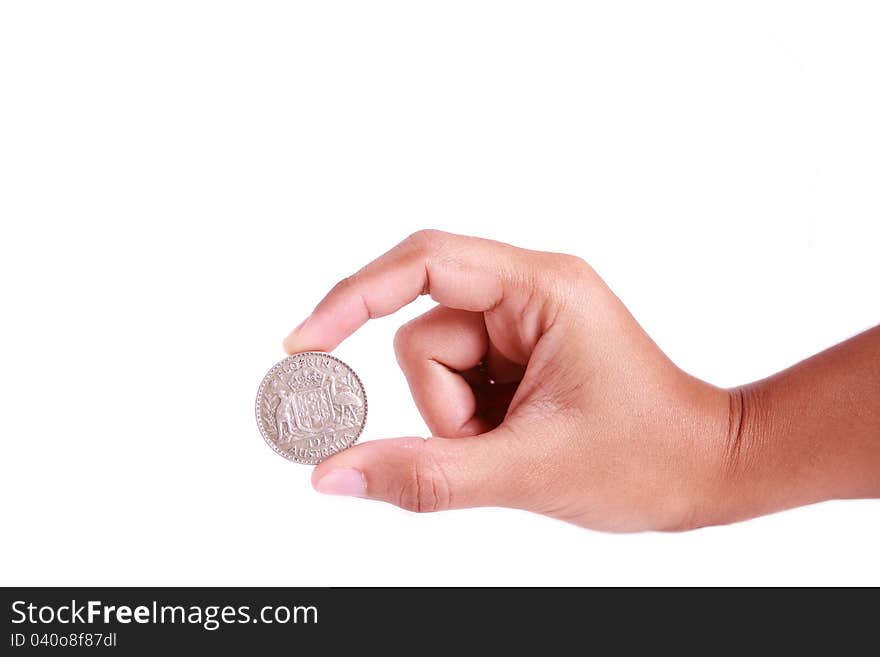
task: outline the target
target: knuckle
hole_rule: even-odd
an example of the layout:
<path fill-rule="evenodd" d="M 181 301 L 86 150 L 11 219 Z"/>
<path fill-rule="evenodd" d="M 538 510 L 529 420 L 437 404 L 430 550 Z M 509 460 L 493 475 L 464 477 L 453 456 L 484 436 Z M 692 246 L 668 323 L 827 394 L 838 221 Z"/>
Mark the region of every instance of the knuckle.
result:
<path fill-rule="evenodd" d="M 573 275 L 582 280 L 592 280 L 597 276 L 595 270 L 581 257 L 573 255 L 564 255 L 562 258 L 562 264 L 563 272 L 569 275 Z"/>
<path fill-rule="evenodd" d="M 415 328 L 412 321 L 404 324 L 398 328 L 395 334 L 393 343 L 395 352 L 399 357 L 408 351 L 415 341 Z"/>
<path fill-rule="evenodd" d="M 398 506 L 410 511 L 418 513 L 425 513 L 449 509 L 451 502 L 449 482 L 435 456 L 429 451 L 428 444 L 429 438 L 417 447 L 408 477 L 401 489 Z"/>
<path fill-rule="evenodd" d="M 447 233 L 434 229 L 422 229 L 413 233 L 407 237 L 404 243 L 418 251 L 424 251 L 431 247 L 445 240 Z"/>
<path fill-rule="evenodd" d="M 550 287 L 553 294 L 563 298 L 582 298 L 585 294 L 590 295 L 603 288 L 601 279 L 592 267 L 583 259 L 577 256 L 565 254 L 552 254 L 550 260 L 545 264 L 545 269 L 553 273 L 546 278 L 544 284 Z"/>
<path fill-rule="evenodd" d="M 330 291 L 334 293 L 343 292 L 354 288 L 360 276 L 360 270 L 338 281 Z"/>

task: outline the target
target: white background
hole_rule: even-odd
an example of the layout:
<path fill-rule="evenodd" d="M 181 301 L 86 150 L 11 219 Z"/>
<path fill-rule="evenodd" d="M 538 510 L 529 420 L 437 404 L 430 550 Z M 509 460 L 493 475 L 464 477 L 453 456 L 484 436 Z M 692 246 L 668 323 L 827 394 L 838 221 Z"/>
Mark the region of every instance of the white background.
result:
<path fill-rule="evenodd" d="M 319 496 L 310 489 L 310 468 L 281 460 L 262 442 L 253 417 L 254 393 L 265 371 L 282 356 L 281 341 L 331 285 L 421 226 L 476 234 L 535 248 L 578 253 L 593 264 L 657 341 L 683 369 L 725 387 L 763 377 L 880 321 L 880 122 L 880 13 L 875 2 L 762 2 L 4 2 L 0 7 L 0 368 L 0 514 L 0 583 L 7 585 L 716 584 L 880 584 L 880 501 L 826 503 L 731 526 L 675 535 L 604 535 L 514 510 L 484 509 L 419 516 L 376 502 Z M 426 433 L 392 354 L 396 326 L 430 306 L 425 299 L 394 316 L 372 323 L 336 351 L 359 371 L 371 399 L 365 439 Z"/>

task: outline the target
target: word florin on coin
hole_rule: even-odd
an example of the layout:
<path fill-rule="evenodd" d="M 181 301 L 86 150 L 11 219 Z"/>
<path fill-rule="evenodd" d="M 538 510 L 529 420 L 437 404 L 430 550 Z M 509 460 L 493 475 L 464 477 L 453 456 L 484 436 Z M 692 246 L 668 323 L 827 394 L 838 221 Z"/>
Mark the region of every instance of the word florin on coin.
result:
<path fill-rule="evenodd" d="M 293 461 L 304 464 L 316 464 L 333 454 L 350 447 L 359 437 L 365 424 L 367 412 L 367 402 L 363 386 L 359 378 L 350 367 L 336 357 L 320 352 L 305 352 L 292 355 L 276 364 L 265 376 L 258 390 L 256 402 L 256 420 L 262 436 L 275 452 Z"/>

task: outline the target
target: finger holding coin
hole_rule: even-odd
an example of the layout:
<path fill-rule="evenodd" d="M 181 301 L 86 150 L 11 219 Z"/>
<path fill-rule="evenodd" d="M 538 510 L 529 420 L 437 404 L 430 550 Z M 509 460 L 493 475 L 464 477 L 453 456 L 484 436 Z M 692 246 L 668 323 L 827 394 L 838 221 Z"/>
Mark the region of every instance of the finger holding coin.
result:
<path fill-rule="evenodd" d="M 504 418 L 525 401 L 541 380 L 540 373 L 530 376 L 525 367 L 551 316 L 552 305 L 539 303 L 532 283 L 521 275 L 530 260 L 545 256 L 488 240 L 428 231 L 417 233 L 335 286 L 284 342 L 286 352 L 330 351 L 370 319 L 387 316 L 426 293 L 443 307 L 416 322 L 407 339 L 405 330 L 397 349 L 420 410 L 435 437 L 373 440 L 321 460 L 311 479 L 319 492 L 380 499 L 418 511 L 485 505 L 521 505 L 524 488 L 510 486 L 510 480 L 525 481 L 541 451 L 524 447 Z M 489 398 L 492 413 L 480 415 L 481 399 Z M 517 435 L 528 436 L 533 432 L 521 425 Z M 504 375 L 503 385 L 497 385 L 495 371 Z M 508 382 L 512 372 L 521 380 Z"/>

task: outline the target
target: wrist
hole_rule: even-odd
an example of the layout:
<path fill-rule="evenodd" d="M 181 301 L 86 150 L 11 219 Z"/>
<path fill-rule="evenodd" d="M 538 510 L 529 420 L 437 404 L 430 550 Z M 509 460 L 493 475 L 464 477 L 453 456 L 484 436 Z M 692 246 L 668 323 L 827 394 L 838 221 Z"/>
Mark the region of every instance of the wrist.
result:
<path fill-rule="evenodd" d="M 741 386 L 729 389 L 720 389 L 709 386 L 713 392 L 708 403 L 698 410 L 701 420 L 697 425 L 705 427 L 696 448 L 705 454 L 692 493 L 689 513 L 680 529 L 692 529 L 706 526 L 727 524 L 769 512 L 767 505 L 774 496 L 766 488 L 768 482 L 760 480 L 756 475 L 763 467 L 762 462 L 767 444 L 767 423 L 766 402 L 762 397 L 761 391 L 752 386 Z"/>
<path fill-rule="evenodd" d="M 683 531 L 711 525 L 726 524 L 747 517 L 748 500 L 742 495 L 742 461 L 750 459 L 758 428 L 751 425 L 757 420 L 749 407 L 751 392 L 743 388 L 725 390 L 691 378 L 682 397 L 689 400 L 674 415 L 685 420 L 678 426 L 682 449 L 671 478 L 669 491 L 673 502 L 666 530 Z"/>

